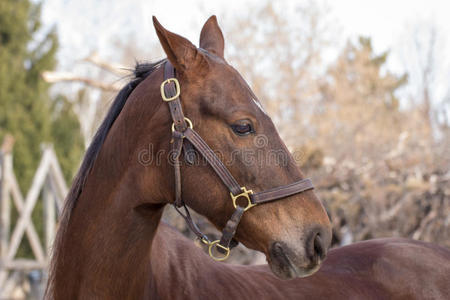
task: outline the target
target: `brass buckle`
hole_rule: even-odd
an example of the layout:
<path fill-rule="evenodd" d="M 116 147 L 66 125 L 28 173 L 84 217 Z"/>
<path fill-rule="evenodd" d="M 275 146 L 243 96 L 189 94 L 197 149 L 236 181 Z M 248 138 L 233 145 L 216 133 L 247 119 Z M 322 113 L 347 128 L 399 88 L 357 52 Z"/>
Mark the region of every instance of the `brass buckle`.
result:
<path fill-rule="evenodd" d="M 169 78 L 161 83 L 160 89 L 162 98 L 164 101 L 169 102 L 174 100 L 178 98 L 180 94 L 180 86 L 179 81 L 175 78 Z M 164 88 L 166 83 L 167 84 L 174 81 L 176 89 L 176 94 L 172 97 L 167 97 L 165 94 Z"/>
<path fill-rule="evenodd" d="M 244 197 L 246 198 L 248 202 L 246 208 L 245 206 L 244 211 L 246 211 L 252 207 L 256 205 L 251 202 L 250 195 L 254 193 L 253 192 L 252 190 L 247 190 L 246 187 L 241 187 L 242 193 L 241 193 L 237 195 L 233 195 L 230 191 L 230 195 L 232 199 L 234 208 L 237 208 L 236 200 L 240 197 Z"/>
<path fill-rule="evenodd" d="M 189 128 L 192 129 L 193 129 L 193 125 L 191 120 L 185 117 L 184 118 L 184 119 L 187 123 Z M 175 130 L 175 123 L 173 123 L 171 129 L 173 133 Z"/>
<path fill-rule="evenodd" d="M 220 240 L 216 240 L 210 243 L 209 244 L 208 250 L 210 257 L 217 261 L 223 261 L 227 259 L 230 253 L 230 249 L 227 247 L 225 247 L 220 244 L 219 245 Z M 222 249 L 226 251 L 226 252 L 223 257 L 218 257 L 213 254 L 212 250 L 215 245 L 215 247 L 219 247 Z"/>

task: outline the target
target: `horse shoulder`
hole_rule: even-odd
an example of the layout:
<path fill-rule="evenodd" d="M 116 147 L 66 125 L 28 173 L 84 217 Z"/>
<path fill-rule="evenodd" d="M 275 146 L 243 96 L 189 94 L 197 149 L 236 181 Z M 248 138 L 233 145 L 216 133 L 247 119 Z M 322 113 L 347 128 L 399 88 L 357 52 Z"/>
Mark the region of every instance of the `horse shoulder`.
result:
<path fill-rule="evenodd" d="M 448 299 L 450 292 L 450 250 L 439 246 L 419 241 L 407 239 L 377 239 L 354 244 L 348 252 L 352 252 L 359 264 L 365 264 L 366 268 L 362 269 L 364 275 L 379 283 L 387 291 L 398 299 Z"/>

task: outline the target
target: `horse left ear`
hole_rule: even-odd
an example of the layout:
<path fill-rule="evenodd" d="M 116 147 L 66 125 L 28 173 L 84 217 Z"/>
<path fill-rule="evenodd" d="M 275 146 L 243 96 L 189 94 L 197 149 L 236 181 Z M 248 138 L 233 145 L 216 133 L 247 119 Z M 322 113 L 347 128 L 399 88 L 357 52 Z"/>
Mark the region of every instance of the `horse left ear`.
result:
<path fill-rule="evenodd" d="M 215 15 L 212 15 L 206 22 L 203 27 L 201 31 L 200 38 L 200 47 L 224 59 L 224 38 L 221 30 L 218 24 L 217 19 Z"/>
<path fill-rule="evenodd" d="M 153 21 L 156 32 L 162 46 L 169 60 L 178 72 L 182 73 L 190 70 L 188 69 L 198 71 L 199 66 L 204 62 L 204 58 L 202 54 L 198 51 L 197 47 L 193 45 L 190 41 L 183 37 L 167 30 L 159 23 L 157 19 L 153 15 Z"/>

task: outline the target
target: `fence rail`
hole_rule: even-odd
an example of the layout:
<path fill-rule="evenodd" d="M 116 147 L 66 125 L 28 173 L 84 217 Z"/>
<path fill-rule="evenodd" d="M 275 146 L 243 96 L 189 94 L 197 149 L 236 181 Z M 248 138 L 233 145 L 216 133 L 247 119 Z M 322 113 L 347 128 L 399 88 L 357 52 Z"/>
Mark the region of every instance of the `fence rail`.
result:
<path fill-rule="evenodd" d="M 24 198 L 19 186 L 13 168 L 12 148 L 13 144 L 12 138 L 6 137 L 0 150 L 0 299 L 22 298 L 21 292 L 25 298 L 26 291 L 19 291 L 20 282 L 24 277 L 17 274 L 35 270 L 41 271 L 41 274 L 45 274 L 55 233 L 57 217 L 61 211 L 64 199 L 68 190 L 59 164 L 52 145 L 43 144 L 42 157 L 36 171 L 30 188 Z M 36 204 L 41 198 L 43 202 L 43 242 L 39 237 L 31 217 Z M 32 259 L 16 258 L 17 252 L 22 241 L 26 236 L 28 240 L 34 257 Z M 13 228 L 11 224 L 11 212 L 14 207 L 19 214 Z"/>

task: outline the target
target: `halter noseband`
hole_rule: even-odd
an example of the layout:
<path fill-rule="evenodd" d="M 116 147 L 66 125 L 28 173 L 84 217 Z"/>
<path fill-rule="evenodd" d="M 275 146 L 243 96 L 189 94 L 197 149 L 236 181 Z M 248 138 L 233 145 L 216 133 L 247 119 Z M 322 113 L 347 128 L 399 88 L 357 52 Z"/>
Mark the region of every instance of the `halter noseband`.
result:
<path fill-rule="evenodd" d="M 174 205 L 176 209 L 185 220 L 190 229 L 195 233 L 200 240 L 208 246 L 209 255 L 214 259 L 219 261 L 224 260 L 230 255 L 230 245 L 242 216 L 244 212 L 254 206 L 277 200 L 312 189 L 314 188 L 310 179 L 305 179 L 286 185 L 277 187 L 260 192 L 254 192 L 239 185 L 236 180 L 218 157 L 202 138 L 194 131 L 192 122 L 184 116 L 182 109 L 180 98 L 180 85 L 175 76 L 175 69 L 168 60 L 164 65 L 164 80 L 161 86 L 161 95 L 163 100 L 168 103 L 173 122 L 172 129 L 172 145 L 171 158 L 174 165 L 175 175 L 175 200 Z M 204 157 L 231 193 L 230 194 L 233 205 L 236 209 L 224 228 L 220 240 L 210 241 L 206 235 L 202 233 L 193 221 L 188 209 L 181 196 L 181 187 L 180 156 L 183 148 L 185 152 L 185 157 L 187 161 L 193 163 L 192 153 L 193 155 L 192 146 Z M 246 199 L 247 203 L 245 207 L 240 206 L 236 200 L 242 197 Z M 223 256 L 218 257 L 213 254 L 214 246 Z M 180 211 L 180 207 L 184 208 L 184 214 Z"/>

